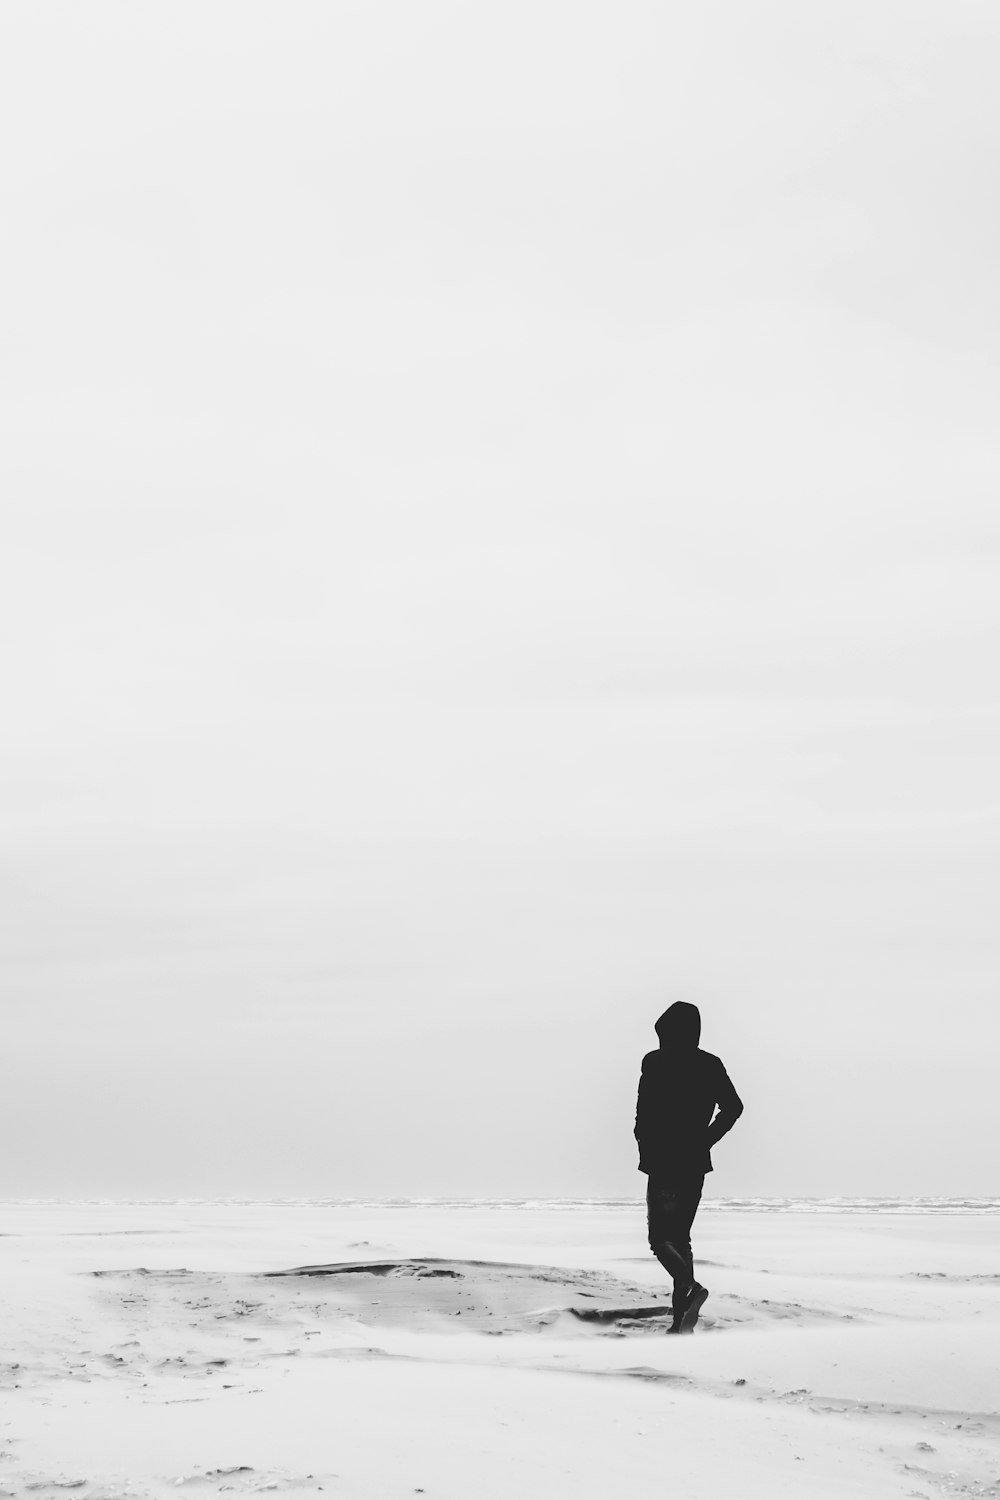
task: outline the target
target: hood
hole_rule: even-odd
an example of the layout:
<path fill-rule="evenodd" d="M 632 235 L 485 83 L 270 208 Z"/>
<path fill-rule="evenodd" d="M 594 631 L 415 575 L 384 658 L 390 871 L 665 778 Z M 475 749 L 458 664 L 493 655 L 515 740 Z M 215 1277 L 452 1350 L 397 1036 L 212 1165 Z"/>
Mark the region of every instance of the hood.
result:
<path fill-rule="evenodd" d="M 695 1005 L 682 1001 L 678 1001 L 671 1005 L 656 1021 L 655 1028 L 661 1047 L 674 1051 L 687 1048 L 697 1049 L 700 1040 L 701 1028 L 700 1012 Z"/>

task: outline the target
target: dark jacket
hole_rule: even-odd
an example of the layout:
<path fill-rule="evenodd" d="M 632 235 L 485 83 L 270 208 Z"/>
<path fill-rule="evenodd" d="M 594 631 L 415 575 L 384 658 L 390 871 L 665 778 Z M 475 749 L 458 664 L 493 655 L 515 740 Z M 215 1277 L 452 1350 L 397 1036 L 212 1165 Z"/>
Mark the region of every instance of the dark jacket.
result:
<path fill-rule="evenodd" d="M 678 1001 L 656 1023 L 661 1048 L 644 1056 L 639 1086 L 634 1134 L 639 1146 L 639 1170 L 656 1179 L 667 1180 L 699 1175 L 713 1171 L 710 1148 L 730 1130 L 743 1111 L 743 1105 L 719 1057 L 699 1049 L 700 1017 L 696 1007 Z"/>

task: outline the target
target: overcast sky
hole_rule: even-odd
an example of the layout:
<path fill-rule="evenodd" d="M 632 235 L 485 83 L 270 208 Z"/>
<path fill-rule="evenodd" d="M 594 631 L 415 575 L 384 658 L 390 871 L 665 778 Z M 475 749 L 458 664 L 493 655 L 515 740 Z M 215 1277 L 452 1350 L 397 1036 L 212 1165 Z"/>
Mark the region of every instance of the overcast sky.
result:
<path fill-rule="evenodd" d="M 637 1193 L 632 1125 L 638 1064 L 666 1003 L 693 999 L 748 1108 L 716 1155 L 715 1194 L 997 1193 L 1000 475 L 1000 11 L 988 1 L 503 0 L 7 2 L 0 17 L 2 543 L 2 1196 Z"/>

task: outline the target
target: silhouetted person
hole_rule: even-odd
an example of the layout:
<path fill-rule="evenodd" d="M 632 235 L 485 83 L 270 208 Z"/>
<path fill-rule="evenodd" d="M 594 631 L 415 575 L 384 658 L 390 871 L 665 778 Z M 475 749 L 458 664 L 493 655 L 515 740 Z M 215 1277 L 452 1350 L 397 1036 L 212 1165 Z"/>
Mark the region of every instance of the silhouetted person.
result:
<path fill-rule="evenodd" d="M 709 1292 L 695 1280 L 690 1234 L 702 1193 L 705 1175 L 713 1169 L 709 1149 L 730 1130 L 744 1109 L 720 1058 L 699 1049 L 701 1018 L 696 1005 L 676 1001 L 654 1024 L 661 1045 L 644 1057 L 638 1092 L 635 1133 L 639 1148 L 639 1170 L 648 1175 L 647 1200 L 649 1242 L 651 1250 L 673 1279 L 671 1332 L 691 1332 Z"/>

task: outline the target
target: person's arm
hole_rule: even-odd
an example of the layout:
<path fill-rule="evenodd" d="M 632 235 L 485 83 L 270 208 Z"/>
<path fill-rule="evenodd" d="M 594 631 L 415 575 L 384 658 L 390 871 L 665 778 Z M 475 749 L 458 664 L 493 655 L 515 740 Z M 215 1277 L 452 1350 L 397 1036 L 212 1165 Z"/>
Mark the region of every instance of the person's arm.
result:
<path fill-rule="evenodd" d="M 720 1064 L 720 1076 L 717 1083 L 716 1096 L 718 1110 L 710 1124 L 708 1134 L 708 1147 L 712 1147 L 732 1128 L 743 1112 L 744 1106 L 727 1074 L 724 1066 Z"/>
<path fill-rule="evenodd" d="M 642 1170 L 642 1143 L 644 1136 L 648 1139 L 652 1083 L 644 1058 L 638 1089 L 634 1135 L 639 1146 L 640 1162 L 640 1170 Z"/>

